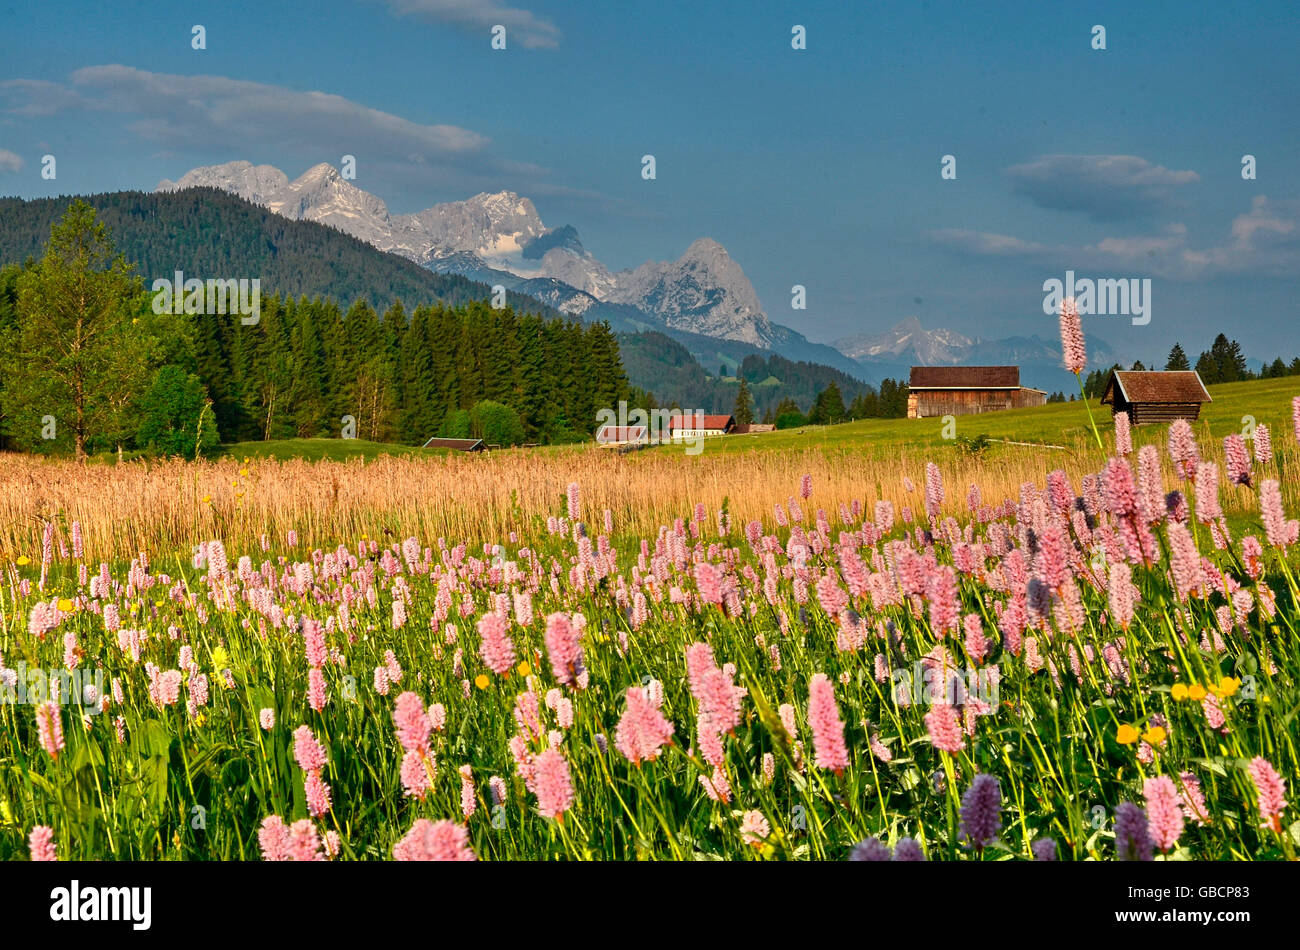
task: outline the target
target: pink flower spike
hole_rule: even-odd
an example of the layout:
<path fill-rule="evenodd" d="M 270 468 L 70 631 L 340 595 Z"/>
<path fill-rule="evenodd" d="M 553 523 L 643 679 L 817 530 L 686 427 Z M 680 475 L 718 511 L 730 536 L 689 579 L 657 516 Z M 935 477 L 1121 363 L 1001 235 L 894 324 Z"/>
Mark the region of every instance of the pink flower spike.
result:
<path fill-rule="evenodd" d="M 563 813 L 573 805 L 574 795 L 568 764 L 563 755 L 556 748 L 548 748 L 536 757 L 534 764 L 534 777 L 539 812 L 542 816 L 562 820 Z"/>
<path fill-rule="evenodd" d="M 30 858 L 33 862 L 49 862 L 58 861 L 57 852 L 53 839 L 53 829 L 47 826 L 39 825 L 33 828 L 28 838 Z"/>
<path fill-rule="evenodd" d="M 1059 316 L 1064 368 L 1077 375 L 1087 366 L 1085 339 L 1074 298 L 1066 297 L 1061 302 Z"/>
<path fill-rule="evenodd" d="M 815 763 L 818 767 L 835 771 L 837 775 L 842 775 L 849 763 L 848 753 L 844 738 L 844 724 L 840 717 L 831 682 L 824 673 L 818 673 L 813 676 L 809 686 L 809 703 L 808 718 L 813 737 L 815 753 Z"/>
<path fill-rule="evenodd" d="M 1257 756 L 1250 762 L 1249 771 L 1257 791 L 1260 815 L 1267 821 L 1275 832 L 1281 833 L 1281 815 L 1288 803 L 1285 798 L 1286 784 L 1271 764 L 1265 758 Z"/>
<path fill-rule="evenodd" d="M 1144 794 L 1149 827 L 1149 833 L 1156 846 L 1163 852 L 1168 853 L 1175 845 L 1183 830 L 1184 820 L 1179 793 L 1173 781 L 1167 776 L 1159 776 L 1146 779 L 1144 786 Z"/>
<path fill-rule="evenodd" d="M 393 846 L 393 856 L 396 861 L 475 861 L 476 857 L 468 842 L 468 831 L 464 826 L 445 820 L 434 822 L 427 819 L 417 819 L 407 834 Z"/>

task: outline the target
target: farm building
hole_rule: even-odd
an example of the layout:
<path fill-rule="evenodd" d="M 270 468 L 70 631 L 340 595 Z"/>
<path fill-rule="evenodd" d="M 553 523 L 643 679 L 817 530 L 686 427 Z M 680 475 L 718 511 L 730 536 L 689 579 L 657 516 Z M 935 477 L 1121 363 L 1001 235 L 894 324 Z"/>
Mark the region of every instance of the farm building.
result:
<path fill-rule="evenodd" d="M 482 439 L 462 438 L 443 438 L 435 437 L 429 439 L 422 447 L 427 448 L 446 448 L 460 451 L 471 452 L 482 451 L 485 447 Z"/>
<path fill-rule="evenodd" d="M 1128 412 L 1132 424 L 1166 423 L 1182 417 L 1192 422 L 1198 418 L 1201 404 L 1213 401 L 1196 371 L 1116 371 L 1111 373 L 1101 398 L 1102 405 L 1110 405 L 1113 414 L 1122 411 Z"/>
<path fill-rule="evenodd" d="M 684 414 L 673 416 L 669 423 L 669 433 L 671 439 L 689 439 L 704 436 L 722 435 L 731 433 L 735 426 L 734 417 L 729 414 Z"/>
<path fill-rule="evenodd" d="M 774 424 L 751 423 L 747 424 L 736 424 L 731 431 L 731 434 L 739 435 L 742 434 L 758 434 L 774 432 L 776 428 Z"/>
<path fill-rule="evenodd" d="M 595 435 L 596 442 L 601 445 L 618 446 L 623 445 L 648 443 L 648 427 L 643 425 L 620 426 L 607 424 L 599 427 Z"/>
<path fill-rule="evenodd" d="M 911 368 L 908 395 L 908 418 L 924 418 L 963 415 L 1042 405 L 1046 404 L 1047 392 L 1021 386 L 1018 366 L 915 366 Z"/>

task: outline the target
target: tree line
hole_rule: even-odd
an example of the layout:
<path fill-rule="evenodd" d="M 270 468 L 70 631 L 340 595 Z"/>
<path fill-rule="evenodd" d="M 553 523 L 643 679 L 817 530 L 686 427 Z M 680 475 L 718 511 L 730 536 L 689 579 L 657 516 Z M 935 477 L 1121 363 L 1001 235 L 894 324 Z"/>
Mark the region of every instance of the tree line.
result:
<path fill-rule="evenodd" d="M 154 313 L 151 296 L 90 205 L 76 200 L 54 226 L 42 258 L 0 269 L 0 448 L 77 453 L 144 451 L 188 455 L 214 451 L 223 442 L 345 435 L 418 444 L 435 435 L 481 437 L 496 443 L 572 441 L 590 436 L 599 409 L 650 397 L 631 388 L 622 367 L 617 340 L 606 323 L 589 324 L 493 307 L 482 301 L 424 304 L 408 313 L 399 299 L 380 315 L 363 298 L 344 311 L 332 299 L 262 296 L 259 322 L 245 326 L 238 315 Z"/>
<path fill-rule="evenodd" d="M 1203 382 L 1207 385 L 1256 379 L 1277 378 L 1300 375 L 1300 356 L 1295 357 L 1288 363 L 1279 356 L 1270 364 L 1264 364 L 1258 372 L 1250 369 L 1242 348 L 1236 340 L 1231 340 L 1223 333 L 1218 333 L 1209 349 L 1201 352 L 1194 367 Z M 1090 398 L 1102 396 L 1111 372 L 1125 368 L 1117 363 L 1108 368 L 1093 370 L 1085 379 L 1084 390 Z M 1165 371 L 1187 371 L 1194 368 L 1179 341 L 1175 342 L 1164 364 Z M 1139 359 L 1129 369 L 1134 370 L 1149 369 Z"/>
<path fill-rule="evenodd" d="M 882 381 L 879 390 L 864 383 L 847 407 L 838 384 L 833 380 L 818 392 L 807 412 L 803 411 L 795 399 L 787 397 L 763 414 L 763 424 L 774 424 L 777 429 L 794 428 L 805 425 L 827 425 L 867 418 L 900 418 L 906 416 L 908 389 L 906 384 L 887 378 Z M 736 401 L 732 414 L 739 425 L 755 422 L 755 411 L 747 382 L 742 375 Z"/>

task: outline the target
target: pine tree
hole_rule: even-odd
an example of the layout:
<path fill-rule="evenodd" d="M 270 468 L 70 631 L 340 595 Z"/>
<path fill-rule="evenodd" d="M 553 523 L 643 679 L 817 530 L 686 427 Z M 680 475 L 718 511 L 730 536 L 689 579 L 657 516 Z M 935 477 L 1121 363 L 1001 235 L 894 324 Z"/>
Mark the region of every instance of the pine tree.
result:
<path fill-rule="evenodd" d="M 525 437 L 530 440 L 538 439 L 544 427 L 545 394 L 543 390 L 543 381 L 547 371 L 544 362 L 541 318 L 531 314 L 525 314 L 519 320 L 518 326 L 519 340 L 519 352 L 516 374 L 518 387 L 517 406 L 525 431 Z"/>
<path fill-rule="evenodd" d="M 292 331 L 292 361 L 293 385 L 291 391 L 295 431 L 299 438 L 319 437 L 330 429 L 327 417 L 330 395 L 320 334 L 322 326 L 332 319 L 337 308 L 333 302 L 310 300 L 297 308 L 298 319 Z"/>
<path fill-rule="evenodd" d="M 1245 373 L 1245 361 L 1238 344 L 1234 341 L 1229 341 L 1225 334 L 1219 333 L 1211 346 L 1210 355 L 1216 367 L 1219 382 L 1232 382 L 1241 379 Z"/>
<path fill-rule="evenodd" d="M 400 430 L 402 440 L 410 444 L 422 444 L 436 432 L 446 413 L 446 407 L 440 397 L 434 359 L 440 351 L 431 338 L 431 330 L 436 319 L 435 311 L 428 307 L 418 307 L 412 314 L 402 341 L 401 382 L 403 397 Z"/>
<path fill-rule="evenodd" d="M 1190 369 L 1190 364 L 1188 359 L 1179 342 L 1175 342 L 1170 352 L 1166 363 L 1165 370 L 1170 371 L 1185 371 Z"/>
<path fill-rule="evenodd" d="M 1209 351 L 1203 351 L 1198 359 L 1195 369 L 1204 384 L 1208 385 L 1221 382 L 1220 375 L 1220 367 Z"/>
<path fill-rule="evenodd" d="M 732 414 L 737 425 L 751 425 L 754 420 L 754 412 L 752 398 L 747 383 L 742 375 Z"/>
<path fill-rule="evenodd" d="M 846 411 L 841 392 L 837 384 L 832 381 L 818 394 L 808 417 L 809 424 L 820 425 L 833 424 L 843 421 L 846 415 Z"/>
<path fill-rule="evenodd" d="M 290 419 L 290 395 L 292 387 L 292 359 L 289 328 L 297 306 L 291 297 L 282 301 L 274 297 L 269 306 L 264 298 L 260 320 L 255 329 L 257 334 L 251 379 L 248 389 L 251 412 L 258 438 L 264 440 L 286 438 L 294 434 Z M 212 380 L 200 374 L 211 391 Z"/>

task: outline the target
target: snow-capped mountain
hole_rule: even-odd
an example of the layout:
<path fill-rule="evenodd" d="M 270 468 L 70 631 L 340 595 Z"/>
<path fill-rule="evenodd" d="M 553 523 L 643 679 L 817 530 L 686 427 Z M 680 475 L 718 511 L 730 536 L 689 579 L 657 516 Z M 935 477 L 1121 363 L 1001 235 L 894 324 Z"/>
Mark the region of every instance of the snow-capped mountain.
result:
<path fill-rule="evenodd" d="M 871 335 L 859 335 L 835 341 L 833 345 L 847 356 L 864 361 L 875 359 L 894 359 L 907 352 L 913 353 L 919 365 L 943 365 L 963 362 L 965 354 L 975 341 L 949 329 L 925 330 L 917 316 L 910 316 L 883 333 Z"/>
<path fill-rule="evenodd" d="M 1047 340 L 1037 335 L 989 340 L 968 337 L 949 329 L 925 330 L 917 316 L 910 316 L 881 334 L 859 335 L 838 340 L 833 345 L 864 368 L 869 375 L 906 379 L 911 366 L 956 365 L 1015 365 L 1020 367 L 1022 384 L 1054 391 L 1072 391 L 1076 380 L 1061 367 L 1062 356 L 1059 341 L 1052 333 Z M 1110 366 L 1117 356 L 1105 341 L 1088 334 L 1086 341 L 1090 367 Z"/>
<path fill-rule="evenodd" d="M 565 247 L 554 247 L 546 251 L 540 262 L 540 272 L 544 275 L 554 278 L 599 299 L 607 299 L 617 284 L 617 280 L 604 265 L 589 252 L 580 247 L 576 250 Z"/>
<path fill-rule="evenodd" d="M 451 273 L 528 292 L 519 282 L 543 281 L 536 288 L 551 304 L 576 315 L 589 311 L 594 301 L 619 306 L 619 312 L 644 311 L 627 319 L 701 335 L 747 343 L 764 349 L 794 333 L 771 325 L 747 277 L 718 241 L 699 239 L 676 261 L 647 263 L 635 269 L 614 274 L 582 245 L 573 226 L 546 229 L 530 199 L 507 191 L 436 205 L 413 214 L 392 215 L 382 200 L 349 182 L 328 164 L 318 164 L 293 181 L 273 166 L 236 162 L 193 169 L 177 181 L 163 180 L 156 188 L 162 192 L 203 185 L 229 191 L 287 217 L 331 225 L 384 251 L 396 253 L 440 273 Z"/>
<path fill-rule="evenodd" d="M 914 365 L 1006 365 L 1026 362 L 1059 361 L 1061 357 L 1059 342 L 1054 339 L 1044 340 L 1038 336 L 1005 338 L 997 340 L 972 339 L 950 329 L 925 330 L 917 316 L 910 316 L 883 333 L 871 335 L 859 335 L 838 340 L 833 345 L 846 355 L 863 363 L 909 361 Z M 1090 363 L 1108 363 L 1114 356 L 1106 343 L 1090 336 L 1088 340 Z"/>
<path fill-rule="evenodd" d="M 774 331 L 747 277 L 721 244 L 708 237 L 693 242 L 682 257 L 673 262 L 649 262 L 634 270 L 621 272 L 615 276 L 615 286 L 606 298 L 609 302 L 630 304 L 659 317 L 667 326 L 715 337 L 742 341 L 766 348 L 771 345 Z"/>
<path fill-rule="evenodd" d="M 444 203 L 410 215 L 391 215 L 383 200 L 355 186 L 328 163 L 315 165 L 294 181 L 270 165 L 254 166 L 246 160 L 194 169 L 175 182 L 166 179 L 157 186 L 157 191 L 172 191 L 190 187 L 207 186 L 229 191 L 288 218 L 313 221 L 333 226 L 384 251 L 393 252 L 425 264 L 434 259 L 465 251 L 486 258 L 518 254 L 525 245 L 546 231 L 531 201 L 511 192 L 477 195 L 464 201 Z"/>
<path fill-rule="evenodd" d="M 505 191 L 492 194 L 483 193 L 466 200 L 436 205 L 414 214 L 395 217 L 394 222 L 399 228 L 418 237 L 417 245 L 398 243 L 390 249 L 427 265 L 432 259 L 461 251 L 469 251 L 490 261 L 511 259 L 519 255 L 526 244 L 543 234 L 546 230 L 532 202 L 512 192 Z"/>
<path fill-rule="evenodd" d="M 253 166 L 249 161 L 236 161 L 220 165 L 202 167 L 191 170 L 175 182 L 165 179 L 158 184 L 155 190 L 160 192 L 205 186 L 231 192 L 254 203 L 265 205 L 289 185 L 288 176 L 281 170 L 269 165 Z"/>

